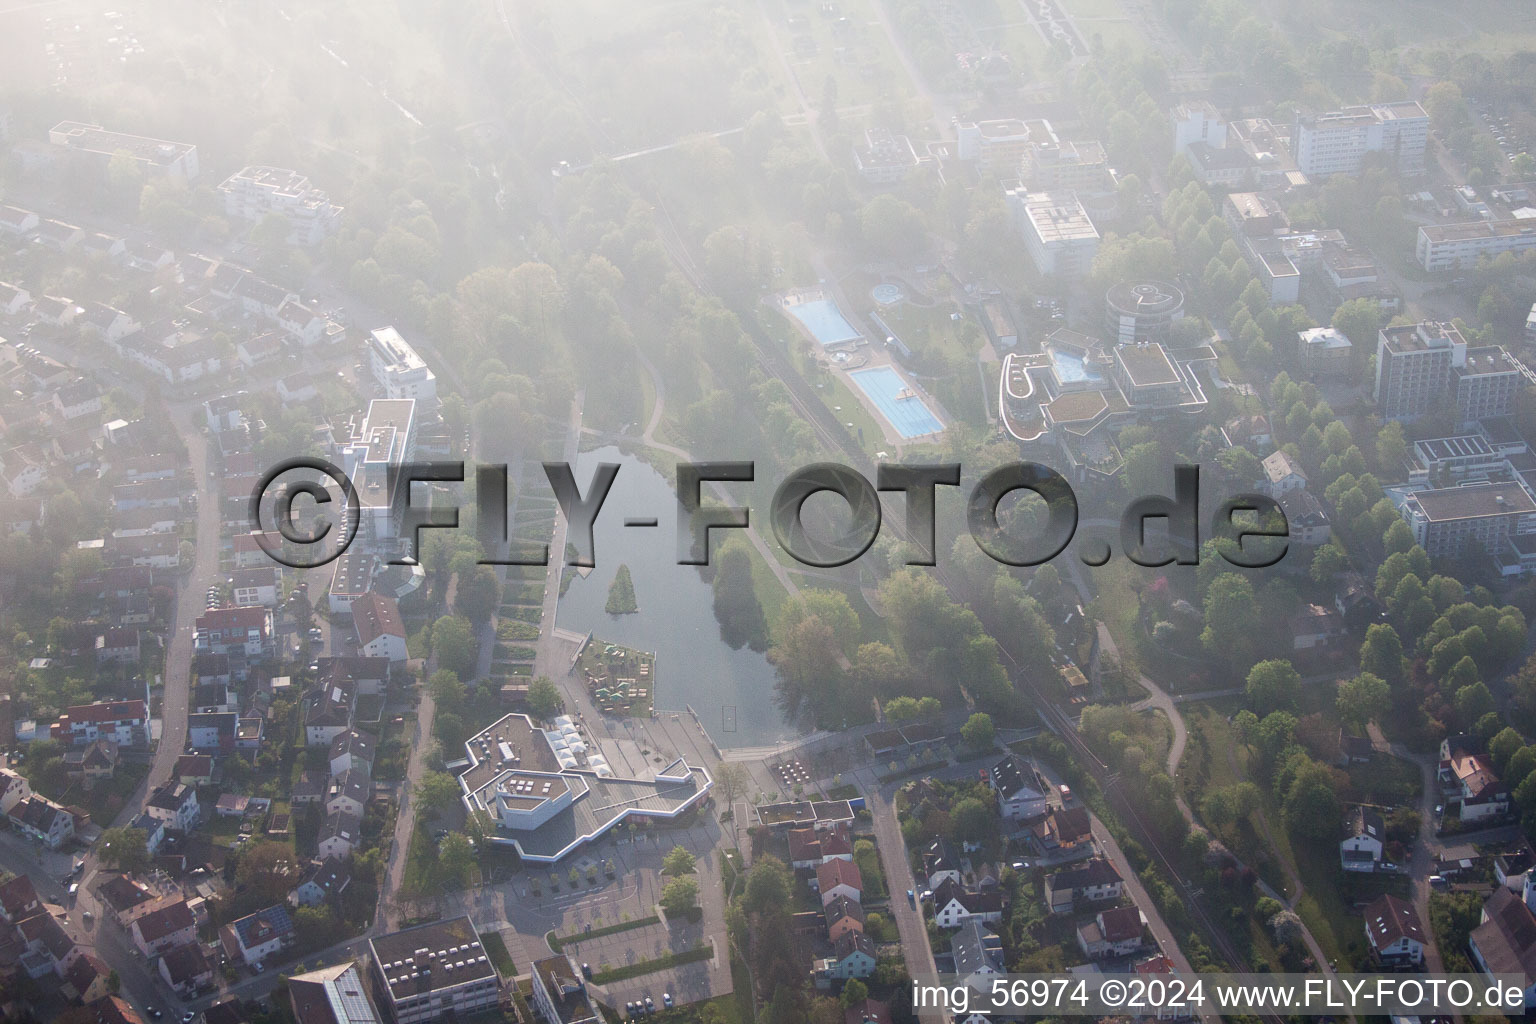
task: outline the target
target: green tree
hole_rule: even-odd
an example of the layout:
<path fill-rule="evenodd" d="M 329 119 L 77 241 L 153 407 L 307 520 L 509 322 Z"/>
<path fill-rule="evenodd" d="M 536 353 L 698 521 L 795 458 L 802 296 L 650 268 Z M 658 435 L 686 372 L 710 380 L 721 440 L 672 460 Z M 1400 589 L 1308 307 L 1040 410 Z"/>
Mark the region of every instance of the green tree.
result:
<path fill-rule="evenodd" d="M 1295 709 L 1300 692 L 1301 677 L 1288 661 L 1273 659 L 1256 664 L 1249 672 L 1246 683 L 1246 695 L 1248 704 L 1257 714 L 1266 715 L 1273 711 L 1291 711 Z"/>
<path fill-rule="evenodd" d="M 460 573 L 456 580 L 454 598 L 454 611 L 472 623 L 485 623 L 499 605 L 501 589 L 499 581 L 491 567 L 477 564 L 467 573 Z"/>
<path fill-rule="evenodd" d="M 1363 674 L 1339 684 L 1336 700 L 1337 711 L 1343 721 L 1359 730 L 1364 730 L 1368 722 L 1384 713 L 1388 708 L 1391 694 L 1389 685 L 1379 677 L 1368 673 Z"/>
<path fill-rule="evenodd" d="M 1514 729 L 1506 726 L 1488 742 L 1488 751 L 1496 771 L 1504 777 L 1510 759 L 1525 743 L 1520 734 Z"/>
<path fill-rule="evenodd" d="M 699 890 L 698 882 L 690 876 L 679 876 L 669 880 L 663 888 L 660 898 L 660 904 L 669 916 L 682 916 L 698 905 Z"/>
<path fill-rule="evenodd" d="M 1455 691 L 1455 704 L 1458 721 L 1469 727 L 1483 716 L 1497 709 L 1492 693 L 1483 682 L 1478 681 L 1469 685 L 1463 686 Z"/>
<path fill-rule="evenodd" d="M 435 817 L 444 808 L 453 806 L 458 800 L 461 791 L 458 781 L 449 773 L 437 771 L 426 771 L 413 787 L 413 796 L 416 802 L 416 813 L 419 820 L 425 817 Z"/>
<path fill-rule="evenodd" d="M 1213 580 L 1205 601 L 1205 626 L 1200 640 L 1207 652 L 1234 667 L 1244 667 L 1252 663 L 1257 637 L 1262 634 L 1259 610 L 1251 583 L 1245 578 L 1234 573 L 1223 573 Z"/>
<path fill-rule="evenodd" d="M 991 747 L 995 741 L 996 730 L 991 716 L 983 712 L 978 712 L 971 715 L 961 728 L 962 739 L 973 749 L 986 749 Z"/>
<path fill-rule="evenodd" d="M 1296 773 L 1286 792 L 1281 811 L 1288 826 L 1297 836 L 1320 841 L 1332 841 L 1337 835 L 1341 812 L 1332 776 L 1326 766 L 1310 760 Z"/>
<path fill-rule="evenodd" d="M 428 688 L 439 711 L 452 711 L 461 707 L 465 699 L 466 689 L 456 672 L 443 668 L 434 672 L 428 681 Z"/>
<path fill-rule="evenodd" d="M 728 544 L 719 555 L 712 586 L 714 611 L 721 628 L 722 639 L 733 648 L 745 646 L 757 651 L 767 650 L 769 633 L 764 611 L 754 589 L 750 554 L 742 544 Z"/>
<path fill-rule="evenodd" d="M 555 684 L 546 676 L 541 675 L 530 683 L 528 697 L 529 706 L 535 717 L 546 721 L 557 716 L 564 709 L 564 700 Z"/>
<path fill-rule="evenodd" d="M 1404 656 L 1402 644 L 1395 629 L 1387 623 L 1374 623 L 1368 627 L 1360 651 L 1360 666 L 1362 671 L 1383 679 L 1394 686 L 1402 682 L 1404 677 Z"/>
<path fill-rule="evenodd" d="M 1374 350 L 1378 331 L 1382 325 L 1381 308 L 1375 299 L 1363 298 L 1345 302 L 1335 310 L 1331 323 L 1333 328 L 1346 336 L 1358 350 Z"/>
<path fill-rule="evenodd" d="M 479 652 L 468 620 L 458 616 L 443 616 L 433 624 L 431 632 L 432 647 L 438 666 L 455 672 L 461 679 L 474 678 L 477 669 Z"/>
<path fill-rule="evenodd" d="M 964 842 L 980 842 L 997 832 L 998 825 L 997 816 L 991 804 L 977 797 L 968 797 L 956 802 L 950 812 L 950 821 L 956 838 Z"/>
<path fill-rule="evenodd" d="M 142 830 L 124 826 L 104 830 L 99 837 L 96 846 L 98 860 L 106 867 L 127 873 L 142 873 L 148 869 L 151 859 L 146 847 L 145 834 Z"/>
<path fill-rule="evenodd" d="M 857 978 L 851 978 L 845 982 L 841 997 L 841 1003 L 845 1009 L 855 1007 L 868 998 L 868 988 L 863 981 Z"/>
<path fill-rule="evenodd" d="M 680 845 L 675 845 L 664 858 L 663 869 L 664 873 L 675 876 L 694 873 L 695 868 L 695 858 L 686 848 Z"/>
<path fill-rule="evenodd" d="M 468 887 L 474 881 L 475 857 L 475 849 L 466 835 L 458 832 L 452 832 L 439 843 L 439 866 L 446 876 L 456 882 L 461 887 Z"/>

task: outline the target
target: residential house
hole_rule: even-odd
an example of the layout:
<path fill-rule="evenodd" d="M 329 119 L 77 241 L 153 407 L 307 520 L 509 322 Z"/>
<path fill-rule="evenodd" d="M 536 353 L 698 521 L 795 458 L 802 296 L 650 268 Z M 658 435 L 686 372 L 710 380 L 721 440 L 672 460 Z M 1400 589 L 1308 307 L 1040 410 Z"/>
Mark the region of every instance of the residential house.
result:
<path fill-rule="evenodd" d="M 1335 609 L 1312 603 L 1304 603 L 1296 614 L 1289 619 L 1293 650 L 1307 650 L 1325 647 L 1334 640 L 1346 634 L 1342 618 Z"/>
<path fill-rule="evenodd" d="M 953 958 L 956 977 L 965 984 L 972 985 L 985 976 L 1004 974 L 1005 968 L 1001 938 L 975 918 L 965 921 L 950 940 L 950 947 Z"/>
<path fill-rule="evenodd" d="M 173 779 L 185 786 L 194 789 L 199 786 L 210 785 L 213 780 L 213 759 L 209 754 L 183 754 L 177 758 L 173 772 Z"/>
<path fill-rule="evenodd" d="M 13 926 L 24 920 L 42 912 L 42 902 L 31 879 L 26 874 L 21 874 L 0 885 L 0 915 L 6 923 Z"/>
<path fill-rule="evenodd" d="M 311 861 L 300 877 L 298 883 L 288 899 L 294 906 L 315 906 L 323 904 L 342 893 L 351 882 L 350 862 L 340 858 L 331 857 Z"/>
<path fill-rule="evenodd" d="M 1422 965 L 1425 934 L 1417 913 L 1412 904 L 1391 894 L 1384 894 L 1371 902 L 1364 911 L 1366 937 L 1375 960 L 1379 963 L 1390 966 Z"/>
<path fill-rule="evenodd" d="M 291 945 L 297 936 L 286 906 L 275 905 L 225 925 L 220 931 L 220 939 L 226 953 L 231 959 L 237 959 L 249 965 L 261 963 L 265 958 Z"/>
<path fill-rule="evenodd" d="M 857 866 L 850 861 L 834 859 L 821 863 L 816 870 L 816 888 L 820 896 L 823 908 L 839 895 L 845 896 L 856 901 L 861 901 L 863 885 L 861 875 Z"/>
<path fill-rule="evenodd" d="M 293 786 L 289 804 L 295 806 L 320 802 L 324 799 L 328 786 L 328 776 L 322 771 L 304 770 Z"/>
<path fill-rule="evenodd" d="M 1046 813 L 1049 808 L 1048 788 L 1033 763 L 1010 753 L 988 771 L 988 781 L 998 800 L 999 812 L 1005 821 L 1020 823 L 1032 820 Z"/>
<path fill-rule="evenodd" d="M 167 951 L 161 958 L 158 965 L 158 972 L 167 985 L 184 999 L 191 999 L 204 990 L 212 987 L 214 983 L 214 966 L 204 954 L 200 946 L 196 942 Z"/>
<path fill-rule="evenodd" d="M 277 567 L 259 567 L 248 569 L 236 570 L 232 575 L 232 588 L 234 603 L 239 606 L 256 606 L 275 607 L 279 601 L 281 577 Z"/>
<path fill-rule="evenodd" d="M 866 998 L 844 1009 L 844 1024 L 892 1024 L 891 1012 L 888 1004 L 878 1000 Z"/>
<path fill-rule="evenodd" d="M 1077 930 L 1078 947 L 1091 959 L 1102 959 L 1133 954 L 1143 949 L 1144 916 L 1136 906 L 1130 906 L 1101 911 L 1091 920 L 1080 925 Z"/>
<path fill-rule="evenodd" d="M 168 950 L 194 942 L 196 938 L 196 922 L 194 914 L 186 901 L 182 899 L 133 919 L 128 931 L 134 944 L 144 956 L 154 956 Z"/>
<path fill-rule="evenodd" d="M 1501 885 L 1487 901 L 1482 910 L 1480 923 L 1469 935 L 1468 945 L 1474 964 L 1491 978 L 1497 975 L 1523 975 L 1526 982 L 1525 1005 L 1527 1009 L 1536 1006 L 1536 949 L 1536 916 L 1530 904 L 1533 897 L 1529 880 L 1525 890 L 1525 900 Z"/>
<path fill-rule="evenodd" d="M 109 994 L 111 970 L 106 963 L 90 953 L 82 952 L 60 975 L 60 992 L 67 998 L 77 1003 L 83 1004 L 104 998 Z"/>
<path fill-rule="evenodd" d="M 15 806 L 9 814 L 13 826 L 19 831 L 40 842 L 49 849 L 58 849 L 75 835 L 74 816 L 61 806 L 40 796 L 33 795 Z"/>
<path fill-rule="evenodd" d="M 232 712 L 194 713 L 188 715 L 188 743 L 197 751 L 227 752 L 233 748 L 238 714 Z"/>
<path fill-rule="evenodd" d="M 237 750 L 252 752 L 259 751 L 264 734 L 265 718 L 256 710 L 249 710 L 240 714 L 236 727 L 235 746 Z"/>
<path fill-rule="evenodd" d="M 1380 814 L 1371 808 L 1357 807 L 1350 818 L 1349 834 L 1340 844 L 1341 865 L 1345 871 L 1358 872 L 1372 872 L 1376 870 L 1383 857 L 1384 824 Z"/>
<path fill-rule="evenodd" d="M 1045 880 L 1045 901 L 1051 913 L 1071 913 L 1078 904 L 1099 902 L 1109 899 L 1119 899 L 1123 890 L 1123 881 L 1115 867 L 1106 859 L 1094 858 L 1077 866 L 1048 875 Z"/>
<path fill-rule="evenodd" d="M 1464 821 L 1487 819 L 1503 815 L 1509 811 L 1510 797 L 1508 790 L 1482 755 L 1457 752 L 1449 758 L 1450 771 L 1456 784 L 1455 794 L 1460 803 L 1460 818 Z"/>
<path fill-rule="evenodd" d="M 0 813 L 9 815 L 18 804 L 28 799 L 33 795 L 29 782 L 26 777 L 9 768 L 0 768 Z"/>
<path fill-rule="evenodd" d="M 319 831 L 317 845 L 317 855 L 321 858 L 344 858 L 355 852 L 361 841 L 361 816 L 343 811 L 328 814 Z"/>
<path fill-rule="evenodd" d="M 1164 954 L 1160 953 L 1134 964 L 1134 968 L 1138 977 L 1150 984 L 1155 980 L 1162 980 L 1165 985 L 1175 979 L 1178 973 L 1171 959 Z M 1173 1021 L 1189 1019 L 1194 1015 L 1187 1006 L 1158 1007 L 1153 1018 L 1160 1021 L 1167 1020 Z"/>
<path fill-rule="evenodd" d="M 72 421 L 86 416 L 99 415 L 102 410 L 102 391 L 94 382 L 87 378 L 77 378 L 59 388 L 51 397 L 51 404 L 54 411 L 66 421 Z"/>
<path fill-rule="evenodd" d="M 349 770 L 331 779 L 325 802 L 325 810 L 328 815 L 341 813 L 361 819 L 368 801 L 371 787 L 367 776 L 359 771 Z"/>
<path fill-rule="evenodd" d="M 349 729 L 335 737 L 331 743 L 329 755 L 330 775 L 336 776 L 350 770 L 358 771 L 371 778 L 376 740 L 368 734 Z"/>
<path fill-rule="evenodd" d="M 67 774 L 73 777 L 82 777 L 88 779 L 110 778 L 114 775 L 119 756 L 119 747 L 114 741 L 103 738 L 95 741 L 82 748 L 70 748 L 65 751 L 63 758 Z"/>
<path fill-rule="evenodd" d="M 860 902 L 840 893 L 825 905 L 823 913 L 828 938 L 834 941 L 851 932 L 863 933 L 865 926 L 865 914 Z"/>
<path fill-rule="evenodd" d="M 193 829 L 201 816 L 196 789 L 173 779 L 159 786 L 148 796 L 143 811 L 152 817 L 165 821 L 168 827 L 185 832 Z"/>
<path fill-rule="evenodd" d="M 933 893 L 934 920 L 939 926 L 947 929 L 956 927 L 972 917 L 980 918 L 986 924 L 1000 924 L 1005 906 L 1004 894 L 996 889 L 984 892 L 967 891 L 960 883 L 947 879 Z"/>
<path fill-rule="evenodd" d="M 129 627 L 112 627 L 97 636 L 95 646 L 96 661 L 99 666 L 111 663 L 137 665 L 141 655 L 140 633 L 138 629 Z"/>
<path fill-rule="evenodd" d="M 819 984 L 825 984 L 833 980 L 844 980 L 852 978 L 869 978 L 874 972 L 877 960 L 876 949 L 873 940 L 862 932 L 848 932 L 833 942 L 833 956 L 820 960 L 813 971 Z"/>
<path fill-rule="evenodd" d="M 396 600 L 378 593 L 369 593 L 353 600 L 351 607 L 359 650 L 366 656 L 386 658 L 392 662 L 404 662 L 408 657 L 405 631 Z"/>
<path fill-rule="evenodd" d="M 195 643 L 197 651 L 216 653 L 242 653 L 251 658 L 258 658 L 270 653 L 273 640 L 273 621 L 271 609 L 259 606 L 245 607 L 228 607 L 213 609 L 198 617 L 195 624 Z"/>
<path fill-rule="evenodd" d="M 1241 416 L 1228 421 L 1224 426 L 1230 442 L 1252 448 L 1266 448 L 1272 444 L 1273 436 L 1270 421 L 1265 415 L 1256 415 Z"/>
<path fill-rule="evenodd" d="M 1306 489 L 1307 478 L 1300 466 L 1285 451 L 1276 451 L 1265 457 L 1261 463 L 1265 476 L 1263 485 L 1269 496 L 1277 500 L 1287 492 Z"/>
<path fill-rule="evenodd" d="M 1299 544 L 1315 547 L 1326 543 L 1331 537 L 1331 523 L 1320 500 L 1307 489 L 1285 491 L 1278 501 L 1286 519 L 1290 539 Z"/>
<path fill-rule="evenodd" d="M 958 884 L 961 879 L 961 866 L 959 856 L 948 839 L 941 837 L 932 842 L 923 853 L 923 874 L 926 878 L 928 889 L 936 892 L 945 881 L 951 881 Z"/>
<path fill-rule="evenodd" d="M 119 926 L 127 928 L 137 916 L 141 916 L 140 908 L 154 901 L 155 897 L 147 887 L 125 875 L 118 874 L 110 877 L 98 886 L 97 895 L 107 908 L 108 913 Z"/>

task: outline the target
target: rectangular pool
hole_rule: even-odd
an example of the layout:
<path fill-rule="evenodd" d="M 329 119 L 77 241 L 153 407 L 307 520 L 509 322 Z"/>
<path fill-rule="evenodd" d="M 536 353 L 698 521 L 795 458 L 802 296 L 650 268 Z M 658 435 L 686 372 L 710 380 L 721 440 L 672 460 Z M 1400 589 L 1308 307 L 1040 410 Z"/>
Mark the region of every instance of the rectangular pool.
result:
<path fill-rule="evenodd" d="M 942 432 L 943 424 L 926 405 L 921 397 L 911 390 L 899 374 L 888 365 L 849 372 L 848 375 L 859 389 L 875 404 L 885 418 L 903 438 L 911 438 Z"/>
<path fill-rule="evenodd" d="M 789 307 L 788 312 L 796 318 L 823 347 L 857 341 L 863 336 L 847 321 L 833 301 L 826 299 L 818 299 Z"/>

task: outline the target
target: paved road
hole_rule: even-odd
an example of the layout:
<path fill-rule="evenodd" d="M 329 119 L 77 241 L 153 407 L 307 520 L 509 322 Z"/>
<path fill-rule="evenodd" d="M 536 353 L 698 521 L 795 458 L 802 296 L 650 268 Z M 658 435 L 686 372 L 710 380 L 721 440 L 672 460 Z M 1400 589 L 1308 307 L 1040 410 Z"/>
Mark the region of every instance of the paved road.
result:
<path fill-rule="evenodd" d="M 872 815 L 877 847 L 886 879 L 891 914 L 896 920 L 907 970 L 912 977 L 936 974 L 933 953 L 921 907 L 914 908 L 907 900 L 906 891 L 923 889 L 914 879 L 894 805 L 894 796 L 898 786 L 893 784 L 879 789 L 867 789 L 867 803 Z"/>

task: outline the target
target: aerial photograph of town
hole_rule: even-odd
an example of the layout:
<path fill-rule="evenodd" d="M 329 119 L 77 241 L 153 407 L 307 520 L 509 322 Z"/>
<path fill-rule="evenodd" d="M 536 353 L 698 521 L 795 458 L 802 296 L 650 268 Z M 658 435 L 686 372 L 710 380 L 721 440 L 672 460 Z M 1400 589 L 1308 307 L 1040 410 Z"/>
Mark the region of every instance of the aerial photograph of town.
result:
<path fill-rule="evenodd" d="M 1524 1020 L 1536 990 L 1536 8 L 1511 0 L 0 0 L 0 1020 L 25 1024 L 994 1024 L 1018 1021 L 1466 1024 Z"/>

